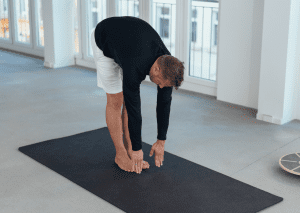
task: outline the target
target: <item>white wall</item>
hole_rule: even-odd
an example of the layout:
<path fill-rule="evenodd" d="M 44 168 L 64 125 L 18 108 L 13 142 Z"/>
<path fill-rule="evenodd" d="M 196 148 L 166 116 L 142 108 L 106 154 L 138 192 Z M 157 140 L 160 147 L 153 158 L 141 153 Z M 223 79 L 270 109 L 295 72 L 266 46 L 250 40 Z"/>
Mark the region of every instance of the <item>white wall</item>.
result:
<path fill-rule="evenodd" d="M 298 65 L 299 54 L 297 57 L 296 53 L 299 48 L 299 43 L 297 44 L 299 20 L 299 0 L 285 0 L 284 4 L 280 1 L 265 0 L 264 18 L 263 41 L 262 49 L 260 82 L 259 99 L 259 116 L 263 117 L 264 114 L 274 123 L 282 124 L 290 121 L 294 119 L 300 119 L 297 115 L 300 109 L 300 105 L 297 106 L 297 98 L 299 91 L 296 80 L 299 82 L 299 66 L 295 66 L 296 62 Z"/>
<path fill-rule="evenodd" d="M 299 2 L 298 0 L 289 0 L 281 1 L 265 0 L 264 4 L 259 0 L 228 0 L 220 2 L 220 27 L 218 53 L 217 98 L 218 100 L 258 109 L 257 119 L 277 124 L 283 124 L 294 119 L 299 119 L 300 104 L 296 97 L 299 96 L 299 84 L 296 80 L 297 78 L 299 83 L 299 65 L 295 66 L 295 63 L 299 64 L 299 56 L 295 53 L 300 50 L 297 42 Z"/>
<path fill-rule="evenodd" d="M 258 18 L 263 16 L 263 9 L 259 7 L 256 0 L 227 0 L 223 1 L 221 0 L 219 10 L 220 22 L 219 35 L 217 75 L 217 99 L 231 103 L 254 108 L 258 108 L 258 91 L 259 75 L 260 71 L 259 67 L 260 61 L 260 50 L 262 23 Z M 253 31 L 253 23 L 257 24 L 256 25 Z M 259 16 L 256 19 L 253 15 Z"/>
<path fill-rule="evenodd" d="M 295 76 L 296 84 L 295 88 L 296 92 L 295 95 L 297 98 L 295 110 L 296 110 L 295 115 L 296 119 L 298 119 L 300 120 L 300 88 L 300 73 L 298 68 L 298 76 Z M 296 59 L 296 63 L 295 64 L 297 70 L 297 67 L 300 68 L 300 26 L 298 26 L 298 35 L 297 42 L 298 40 L 297 49 L 296 55 L 297 55 Z M 299 11 L 297 15 L 299 15 L 300 12 Z M 299 20 L 300 20 L 299 16 L 298 19 Z M 299 9 L 299 6 L 298 7 Z"/>
<path fill-rule="evenodd" d="M 299 62 L 300 56 L 299 58 L 300 48 L 299 31 L 300 25 L 299 27 L 300 18 L 299 14 L 300 10 L 300 0 L 291 0 L 291 10 L 289 18 L 289 34 L 288 45 L 287 64 L 286 68 L 287 74 L 286 74 L 284 106 L 284 113 L 283 117 L 288 120 L 296 118 L 300 120 L 300 105 L 298 104 L 300 97 L 300 92 L 299 88 L 300 80 L 300 66 Z"/>
<path fill-rule="evenodd" d="M 260 113 L 272 116 L 278 118 L 283 118 L 283 113 L 285 89 L 286 67 L 287 63 L 288 43 L 289 20 L 290 0 L 285 0 L 285 4 L 279 1 L 270 2 L 269 0 L 265 0 L 264 20 L 263 39 L 262 52 L 261 61 L 262 59 L 261 68 L 260 91 L 259 95 L 260 103 Z"/>

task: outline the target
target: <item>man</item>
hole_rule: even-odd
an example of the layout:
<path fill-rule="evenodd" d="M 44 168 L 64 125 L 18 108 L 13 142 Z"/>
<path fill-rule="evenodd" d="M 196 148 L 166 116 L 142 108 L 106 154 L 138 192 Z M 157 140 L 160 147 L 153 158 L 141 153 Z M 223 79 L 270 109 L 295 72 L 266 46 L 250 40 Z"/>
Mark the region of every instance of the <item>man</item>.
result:
<path fill-rule="evenodd" d="M 112 17 L 105 19 L 99 23 L 91 35 L 91 41 L 94 57 L 97 68 L 97 78 L 98 86 L 102 87 L 107 95 L 106 120 L 108 128 L 116 149 L 115 163 L 122 169 L 131 172 L 141 173 L 142 169 L 150 168 L 148 162 L 143 161 L 142 141 L 141 134 L 142 122 L 140 96 L 140 84 L 146 77 L 146 75 L 150 75 L 150 80 L 157 84 L 157 128 L 158 130 L 157 141 L 152 147 L 150 154 L 151 157 L 155 151 L 155 166 L 161 167 L 164 154 L 164 146 L 168 127 L 173 86 L 176 86 L 176 90 L 183 80 L 184 70 L 183 62 L 172 56 L 162 41 L 160 37 L 151 25 L 141 19 L 128 16 L 122 17 Z M 123 104 L 122 117 L 121 114 L 121 108 Z M 122 132 L 124 137 L 124 145 L 123 143 Z"/>

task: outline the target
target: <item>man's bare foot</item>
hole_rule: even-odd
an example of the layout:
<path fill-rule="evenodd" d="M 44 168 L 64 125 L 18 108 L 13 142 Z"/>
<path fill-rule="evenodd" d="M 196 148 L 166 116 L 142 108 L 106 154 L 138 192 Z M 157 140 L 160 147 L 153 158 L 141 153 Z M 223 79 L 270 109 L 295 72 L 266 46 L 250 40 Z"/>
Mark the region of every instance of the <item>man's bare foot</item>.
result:
<path fill-rule="evenodd" d="M 149 164 L 147 161 L 143 161 L 143 164 L 142 169 L 149 169 L 150 165 Z M 131 160 L 131 158 L 132 150 L 127 150 L 128 155 Z"/>
<path fill-rule="evenodd" d="M 117 154 L 115 158 L 115 163 L 123 170 L 129 172 L 134 172 L 133 167 L 133 163 L 129 157 L 128 156 L 126 152 L 125 152 L 121 154 Z"/>

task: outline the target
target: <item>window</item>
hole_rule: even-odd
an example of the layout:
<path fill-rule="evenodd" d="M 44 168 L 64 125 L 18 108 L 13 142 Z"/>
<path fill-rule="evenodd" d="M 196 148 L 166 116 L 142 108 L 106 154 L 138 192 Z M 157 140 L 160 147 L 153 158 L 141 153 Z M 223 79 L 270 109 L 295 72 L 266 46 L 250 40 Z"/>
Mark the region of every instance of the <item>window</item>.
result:
<path fill-rule="evenodd" d="M 192 16 L 192 18 L 197 18 L 197 10 L 195 9 L 193 9 Z"/>
<path fill-rule="evenodd" d="M 97 26 L 98 22 L 98 13 L 97 12 L 93 12 L 92 14 L 93 24 L 92 26 Z"/>
<path fill-rule="evenodd" d="M 169 19 L 160 18 L 160 36 L 163 37 L 168 38 L 169 36 Z"/>
<path fill-rule="evenodd" d="M 20 3 L 20 10 L 21 12 L 25 12 L 25 4 L 24 0 L 21 0 Z"/>
<path fill-rule="evenodd" d="M 7 0 L 5 0 L 3 1 L 4 11 L 7 11 Z"/>
<path fill-rule="evenodd" d="M 97 1 L 94 0 L 92 3 L 92 7 L 95 8 L 97 8 Z"/>
<path fill-rule="evenodd" d="M 201 0 L 192 0 L 192 4 L 190 10 L 190 35 L 190 71 L 189 76 L 194 76 L 196 77 L 213 81 L 216 81 L 217 48 L 218 28 L 218 4 L 214 4 L 220 0 L 211 0 L 207 1 Z"/>
<path fill-rule="evenodd" d="M 139 4 L 135 4 L 134 9 L 135 10 L 134 14 L 139 14 Z M 138 17 L 137 15 L 136 17 Z"/>
<path fill-rule="evenodd" d="M 217 45 L 217 33 L 218 25 L 215 25 L 215 32 L 214 45 Z"/>
<path fill-rule="evenodd" d="M 139 0 L 117 0 L 116 3 L 117 7 L 116 16 L 121 16 L 119 17 L 126 16 L 139 17 Z M 107 0 L 103 0 L 101 1 L 105 1 Z"/>
<path fill-rule="evenodd" d="M 175 49 L 176 27 L 176 0 L 152 0 L 152 20 L 151 24 L 161 38 L 163 42 L 172 55 L 175 55 Z"/>
<path fill-rule="evenodd" d="M 217 45 L 217 36 L 218 22 L 218 11 L 215 10 L 214 13 L 214 17 L 215 17 L 213 22 L 214 26 L 214 45 Z"/>
<path fill-rule="evenodd" d="M 197 30 L 197 22 L 193 21 L 192 24 L 192 42 L 196 42 L 196 38 L 197 38 L 196 34 Z"/>
<path fill-rule="evenodd" d="M 161 14 L 163 14 L 168 15 L 169 13 L 169 8 L 167 7 L 162 7 L 161 10 Z"/>

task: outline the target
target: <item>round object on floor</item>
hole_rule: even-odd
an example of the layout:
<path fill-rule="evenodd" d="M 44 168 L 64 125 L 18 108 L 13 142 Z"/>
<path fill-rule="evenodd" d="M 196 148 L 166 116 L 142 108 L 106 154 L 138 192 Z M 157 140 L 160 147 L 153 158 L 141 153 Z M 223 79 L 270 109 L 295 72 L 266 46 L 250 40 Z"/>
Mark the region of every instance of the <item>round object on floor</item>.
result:
<path fill-rule="evenodd" d="M 293 154 L 288 154 L 280 158 L 279 163 L 282 169 L 283 169 L 288 172 L 293 174 L 298 175 L 300 176 L 300 153 L 291 153 Z"/>

